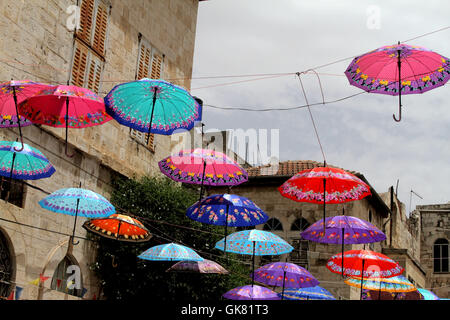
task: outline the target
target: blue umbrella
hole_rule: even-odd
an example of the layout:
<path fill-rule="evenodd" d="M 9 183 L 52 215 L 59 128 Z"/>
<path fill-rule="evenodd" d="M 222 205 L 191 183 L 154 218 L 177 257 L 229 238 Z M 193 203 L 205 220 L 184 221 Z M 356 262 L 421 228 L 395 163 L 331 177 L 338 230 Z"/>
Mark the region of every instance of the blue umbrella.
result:
<path fill-rule="evenodd" d="M 288 300 L 336 300 L 330 292 L 323 288 L 319 286 L 310 287 L 297 289 L 286 289 L 284 293 L 284 298 Z"/>
<path fill-rule="evenodd" d="M 203 261 L 204 259 L 197 254 L 194 250 L 185 246 L 173 243 L 170 243 L 151 247 L 137 257 L 145 260 L 158 261 Z"/>
<path fill-rule="evenodd" d="M 424 298 L 424 300 L 440 300 L 440 299 L 437 295 L 430 291 L 425 289 L 419 288 L 418 290 L 422 295 Z"/>

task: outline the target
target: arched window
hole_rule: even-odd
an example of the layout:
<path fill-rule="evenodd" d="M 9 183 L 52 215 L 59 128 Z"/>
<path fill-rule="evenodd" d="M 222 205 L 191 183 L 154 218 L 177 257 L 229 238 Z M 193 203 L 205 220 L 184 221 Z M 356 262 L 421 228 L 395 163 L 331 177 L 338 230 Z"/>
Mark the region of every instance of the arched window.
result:
<path fill-rule="evenodd" d="M 298 218 L 292 223 L 291 227 L 291 231 L 303 231 L 309 227 L 310 225 L 306 219 L 302 218 Z"/>
<path fill-rule="evenodd" d="M 278 219 L 274 218 L 270 218 L 264 225 L 263 230 L 270 231 L 281 231 L 283 230 L 281 222 Z"/>
<path fill-rule="evenodd" d="M 289 256 L 291 262 L 298 264 L 306 269 L 308 266 L 308 255 L 309 245 L 307 240 L 302 239 L 300 235 L 297 237 L 291 239 L 291 245 L 295 248 L 291 252 Z M 291 231 L 297 231 L 301 232 L 307 229 L 310 225 L 306 219 L 302 218 L 297 218 L 291 226 Z"/>
<path fill-rule="evenodd" d="M 11 250 L 9 246 L 9 242 L 5 235 L 4 235 L 0 229 L 0 297 L 4 297 L 6 298 L 10 295 L 12 288 L 11 282 L 13 277 L 13 264 Z"/>
<path fill-rule="evenodd" d="M 83 288 L 82 281 L 81 272 L 79 267 L 72 257 L 66 255 L 64 259 L 60 262 L 55 270 L 52 280 L 51 285 L 51 289 L 66 293 L 72 295 L 76 296 L 81 297 Z"/>
<path fill-rule="evenodd" d="M 435 241 L 433 248 L 433 268 L 434 272 L 438 273 L 445 272 L 449 272 L 449 244 L 448 240 L 441 238 Z"/>
<path fill-rule="evenodd" d="M 373 215 L 372 216 L 372 212 L 373 211 L 369 210 L 368 217 L 370 223 L 372 223 Z"/>

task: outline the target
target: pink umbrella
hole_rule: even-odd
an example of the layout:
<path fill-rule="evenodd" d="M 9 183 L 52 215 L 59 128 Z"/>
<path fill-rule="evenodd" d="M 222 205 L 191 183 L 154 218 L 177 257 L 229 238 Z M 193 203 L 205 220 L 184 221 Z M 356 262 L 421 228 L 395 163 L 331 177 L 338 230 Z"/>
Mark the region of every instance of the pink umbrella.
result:
<path fill-rule="evenodd" d="M 348 67 L 345 73 L 350 83 L 351 84 L 371 93 L 378 93 L 399 96 L 399 120 L 394 116 L 394 121 L 401 121 L 401 94 L 407 94 L 422 93 L 443 85 L 450 79 L 450 61 L 449 59 L 423 47 L 406 45 L 399 42 L 397 45 L 384 46 L 360 56 L 356 57 Z"/>
<path fill-rule="evenodd" d="M 106 113 L 103 99 L 91 91 L 87 89 L 75 86 L 65 85 L 58 85 L 49 88 L 38 93 L 19 104 L 19 113 L 34 123 L 42 124 L 54 127 L 66 127 L 66 156 L 72 157 L 67 152 L 68 128 L 84 128 L 102 124 L 113 119 Z"/>

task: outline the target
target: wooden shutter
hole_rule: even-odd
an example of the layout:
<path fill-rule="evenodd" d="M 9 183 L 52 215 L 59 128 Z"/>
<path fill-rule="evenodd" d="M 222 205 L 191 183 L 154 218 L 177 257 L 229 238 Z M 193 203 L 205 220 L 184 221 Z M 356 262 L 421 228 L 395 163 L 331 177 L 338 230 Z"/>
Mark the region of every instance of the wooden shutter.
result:
<path fill-rule="evenodd" d="M 161 77 L 161 73 L 162 65 L 163 60 L 161 55 L 157 53 L 156 52 L 153 56 L 151 70 L 151 78 L 154 79 L 158 79 Z"/>
<path fill-rule="evenodd" d="M 107 25 L 108 17 L 108 9 L 103 3 L 98 3 L 95 20 L 95 27 L 93 36 L 92 45 L 93 49 L 99 53 L 104 56 Z"/>
<path fill-rule="evenodd" d="M 77 30 L 76 35 L 87 43 L 90 43 L 91 34 L 93 17 L 95 4 L 95 0 L 82 0 L 80 11 L 80 30 Z"/>
<path fill-rule="evenodd" d="M 151 61 L 151 48 L 143 41 L 141 41 L 140 46 L 138 62 L 138 70 L 137 77 L 138 79 L 147 78 L 150 76 L 149 73 L 149 69 Z"/>
<path fill-rule="evenodd" d="M 82 87 L 84 85 L 85 73 L 88 60 L 89 49 L 85 46 L 79 41 L 75 41 L 75 49 L 72 66 L 71 80 L 71 84 L 73 85 Z"/>
<path fill-rule="evenodd" d="M 94 92 L 98 94 L 99 93 L 100 83 L 100 79 L 102 71 L 103 64 L 101 59 L 97 56 L 91 52 L 90 56 L 90 60 L 89 65 L 87 88 Z"/>

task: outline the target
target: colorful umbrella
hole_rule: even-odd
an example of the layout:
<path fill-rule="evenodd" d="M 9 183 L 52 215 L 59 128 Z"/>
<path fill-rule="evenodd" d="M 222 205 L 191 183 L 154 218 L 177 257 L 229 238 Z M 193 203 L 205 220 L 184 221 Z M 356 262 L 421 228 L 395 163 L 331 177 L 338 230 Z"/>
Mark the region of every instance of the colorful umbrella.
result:
<path fill-rule="evenodd" d="M 170 135 L 177 129 L 184 129 L 189 130 L 193 128 L 195 121 L 201 121 L 202 105 L 183 88 L 162 80 L 144 78 L 140 80 L 119 84 L 112 89 L 104 99 L 107 112 L 116 120 L 122 124 L 142 132 Z"/>
<path fill-rule="evenodd" d="M 225 238 L 216 243 L 215 248 L 223 251 L 247 255 L 252 255 L 253 259 L 252 279 L 252 283 L 254 283 L 254 272 L 255 256 L 270 255 L 279 255 L 291 252 L 294 248 L 280 237 L 270 232 L 253 229 L 251 230 L 247 230 L 236 232 L 228 236 L 226 250 L 224 250 L 225 246 Z"/>
<path fill-rule="evenodd" d="M 422 93 L 443 85 L 450 79 L 450 61 L 449 59 L 423 47 L 407 45 L 398 43 L 397 45 L 391 45 L 382 47 L 357 57 L 352 62 L 348 67 L 345 73 L 351 85 L 358 87 L 368 92 L 399 96 L 399 120 L 393 115 L 395 121 L 401 121 L 401 94 L 409 94 Z"/>
<path fill-rule="evenodd" d="M 88 220 L 82 225 L 86 230 L 104 237 L 117 240 L 131 242 L 144 242 L 150 240 L 152 236 L 145 226 L 139 221 L 127 215 L 119 214 L 113 214 L 105 218 Z"/>
<path fill-rule="evenodd" d="M 307 202 L 311 203 L 324 204 L 323 214 L 324 221 L 326 217 L 326 212 L 325 208 L 326 204 L 336 204 L 359 200 L 371 194 L 369 186 L 360 179 L 354 175 L 341 169 L 328 167 L 325 162 L 323 167 L 316 167 L 312 169 L 303 170 L 292 177 L 281 186 L 278 189 L 282 196 L 298 202 Z"/>
<path fill-rule="evenodd" d="M 280 299 L 276 292 L 264 287 L 256 285 L 246 285 L 248 286 L 243 286 L 232 289 L 227 292 L 223 295 L 224 298 L 232 300 L 280 300 Z"/>
<path fill-rule="evenodd" d="M 340 274 L 351 277 L 360 279 L 361 293 L 361 298 L 362 296 L 363 282 L 364 278 L 390 278 L 401 274 L 405 270 L 398 263 L 383 254 L 367 250 L 352 250 L 337 254 L 328 259 L 327 267 L 331 272 Z M 342 257 L 344 257 L 344 264 L 342 261 Z"/>
<path fill-rule="evenodd" d="M 186 214 L 190 219 L 204 223 L 209 224 L 225 226 L 225 245 L 226 247 L 227 230 L 228 226 L 233 227 L 238 227 L 253 226 L 265 223 L 269 218 L 253 201 L 241 196 L 229 194 L 216 194 L 205 198 L 188 208 Z"/>
<path fill-rule="evenodd" d="M 417 289 L 424 298 L 424 300 L 440 300 L 440 298 L 435 294 L 429 290 L 424 289 L 420 288 L 418 289 Z"/>
<path fill-rule="evenodd" d="M 324 224 L 324 220 L 322 219 L 313 224 L 301 233 L 302 238 L 312 241 L 321 243 L 342 244 L 342 252 L 344 252 L 344 244 L 357 244 L 379 242 L 386 239 L 386 235 L 372 224 L 359 218 L 344 215 L 340 216 L 329 217 L 325 219 L 325 227 Z M 345 260 L 345 256 L 342 262 Z"/>
<path fill-rule="evenodd" d="M 173 243 L 169 243 L 152 247 L 141 253 L 138 257 L 145 260 L 158 261 L 203 261 L 204 259 L 197 254 L 194 250 L 185 246 Z"/>
<path fill-rule="evenodd" d="M 363 289 L 370 290 L 376 290 L 386 292 L 394 292 L 392 293 L 401 292 L 410 292 L 417 291 L 417 288 L 409 281 L 403 276 L 399 275 L 394 277 L 386 278 L 369 278 L 363 280 Z M 355 287 L 361 287 L 361 280 L 354 278 L 347 278 L 344 282 L 349 285 Z"/>
<path fill-rule="evenodd" d="M 423 300 L 424 298 L 416 288 L 414 291 L 404 292 L 391 292 L 375 290 L 369 290 L 363 289 L 362 296 L 362 300 Z"/>
<path fill-rule="evenodd" d="M 20 114 L 35 123 L 42 124 L 54 127 L 66 127 L 66 155 L 69 156 L 67 152 L 68 128 L 82 128 L 100 125 L 112 119 L 105 111 L 105 107 L 103 99 L 90 90 L 76 86 L 62 85 L 58 85 L 42 91 L 31 97 L 23 101 L 19 106 L 19 110 Z"/>
<path fill-rule="evenodd" d="M 26 99 L 47 88 L 50 86 L 27 80 L 17 81 L 11 80 L 11 81 L 0 84 L 0 128 L 11 127 L 19 127 L 19 134 L 23 148 L 23 141 L 21 127 L 32 125 L 32 122 L 19 115 L 18 105 Z M 19 151 L 22 149 L 18 149 L 15 151 Z"/>
<path fill-rule="evenodd" d="M 319 286 L 315 286 L 313 287 L 309 287 L 297 289 L 286 289 L 284 293 L 284 298 L 288 300 L 336 300 L 330 292 L 323 288 Z"/>
<path fill-rule="evenodd" d="M 75 216 L 74 226 L 73 231 L 72 242 L 74 245 L 79 244 L 73 241 L 75 234 L 77 216 L 81 216 L 89 218 L 100 218 L 107 217 L 115 213 L 115 209 L 108 200 L 99 194 L 89 190 L 78 188 L 63 188 L 52 193 L 40 201 L 38 202 L 42 208 L 55 212 Z"/>
<path fill-rule="evenodd" d="M 21 143 L 10 141 L 0 141 L 0 175 L 3 176 L 15 179 L 28 180 L 35 180 L 50 177 L 55 171 L 55 169 L 46 157 L 38 150 L 24 143 L 20 149 Z"/>
<path fill-rule="evenodd" d="M 257 281 L 272 286 L 282 286 L 282 291 L 281 298 L 283 301 L 283 296 L 285 288 L 301 288 L 317 286 L 320 283 L 306 269 L 293 263 L 281 262 L 275 262 L 263 266 L 257 269 L 252 276 Z"/>
<path fill-rule="evenodd" d="M 178 262 L 168 269 L 166 272 L 189 272 L 207 274 L 228 274 L 229 272 L 219 264 L 215 262 L 210 260 L 205 259 L 202 261 L 182 261 Z"/>

